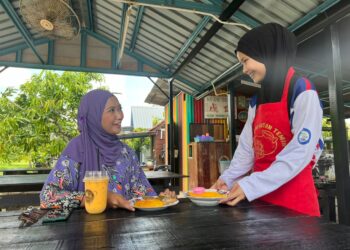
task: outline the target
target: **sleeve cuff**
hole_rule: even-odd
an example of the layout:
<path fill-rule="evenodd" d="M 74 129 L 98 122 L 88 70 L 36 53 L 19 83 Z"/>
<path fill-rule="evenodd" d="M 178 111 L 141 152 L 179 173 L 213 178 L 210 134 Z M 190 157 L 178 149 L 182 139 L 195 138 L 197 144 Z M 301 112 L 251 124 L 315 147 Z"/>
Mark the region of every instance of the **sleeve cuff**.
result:
<path fill-rule="evenodd" d="M 218 178 L 221 179 L 226 183 L 226 184 L 229 190 L 232 188 L 233 184 L 234 181 L 228 176 L 222 175 Z"/>
<path fill-rule="evenodd" d="M 240 186 L 244 193 L 248 201 L 250 202 L 258 198 L 255 193 L 251 191 L 253 190 L 252 188 L 247 177 L 238 181 L 239 186 Z"/>

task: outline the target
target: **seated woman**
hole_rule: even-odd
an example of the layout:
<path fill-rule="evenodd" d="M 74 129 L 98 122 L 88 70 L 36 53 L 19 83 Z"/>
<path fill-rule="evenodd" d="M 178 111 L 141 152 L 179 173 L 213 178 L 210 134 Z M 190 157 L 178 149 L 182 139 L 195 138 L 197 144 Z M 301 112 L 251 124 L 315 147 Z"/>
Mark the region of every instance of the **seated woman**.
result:
<path fill-rule="evenodd" d="M 85 202 L 84 195 L 84 186 L 83 179 L 86 171 L 93 171 L 106 170 L 109 176 L 108 197 L 108 207 L 115 208 L 123 208 L 134 212 L 134 207 L 130 204 L 129 200 L 135 197 L 144 195 L 151 196 L 157 195 L 146 178 L 144 173 L 140 167 L 138 160 L 134 151 L 118 139 L 117 135 L 121 130 L 121 125 L 124 115 L 120 104 L 117 98 L 111 93 L 107 91 L 98 89 L 90 91 L 81 100 L 78 112 L 78 126 L 80 135 L 72 139 L 59 158 L 54 169 L 50 172 L 49 176 L 44 185 L 40 195 L 41 208 L 83 207 Z M 173 196 L 175 194 L 166 189 L 166 193 Z"/>

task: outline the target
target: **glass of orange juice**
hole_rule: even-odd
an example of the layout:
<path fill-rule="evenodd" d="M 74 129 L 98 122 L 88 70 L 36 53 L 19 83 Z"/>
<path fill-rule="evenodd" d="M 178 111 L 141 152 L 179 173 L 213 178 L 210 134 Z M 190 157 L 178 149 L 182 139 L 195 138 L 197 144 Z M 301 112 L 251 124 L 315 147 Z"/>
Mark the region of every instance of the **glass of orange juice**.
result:
<path fill-rule="evenodd" d="M 85 176 L 83 180 L 85 184 L 85 208 L 88 213 L 93 214 L 98 214 L 104 212 L 107 206 L 107 200 L 108 186 L 109 178 L 106 171 L 86 171 Z"/>

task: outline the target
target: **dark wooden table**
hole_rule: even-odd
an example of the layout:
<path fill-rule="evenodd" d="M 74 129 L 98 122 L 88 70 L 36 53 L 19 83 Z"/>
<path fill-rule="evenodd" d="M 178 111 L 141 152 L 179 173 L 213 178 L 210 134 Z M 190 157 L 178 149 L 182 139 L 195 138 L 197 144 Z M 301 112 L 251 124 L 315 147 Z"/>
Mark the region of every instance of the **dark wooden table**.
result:
<path fill-rule="evenodd" d="M 30 227 L 22 229 L 17 228 L 19 224 L 17 220 L 19 212 L 12 212 L 0 213 L 0 249 L 22 249 L 26 248 L 37 249 L 92 249 L 103 248 L 126 249 L 221 249 L 225 248 L 238 249 L 350 249 L 350 227 L 328 222 L 318 218 L 305 216 L 283 208 L 260 202 L 252 203 L 243 202 L 236 207 L 221 206 L 213 207 L 199 207 L 185 199 L 177 205 L 162 211 L 147 212 L 137 211 L 133 213 L 123 210 L 109 210 L 99 215 L 89 215 L 82 209 L 74 211 L 68 221 L 43 225 L 39 222 Z"/>

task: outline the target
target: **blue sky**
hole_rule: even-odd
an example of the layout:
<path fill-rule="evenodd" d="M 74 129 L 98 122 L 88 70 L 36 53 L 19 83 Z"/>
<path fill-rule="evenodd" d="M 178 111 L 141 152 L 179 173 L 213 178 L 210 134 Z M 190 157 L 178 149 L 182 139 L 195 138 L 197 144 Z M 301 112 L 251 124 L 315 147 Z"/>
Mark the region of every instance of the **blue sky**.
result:
<path fill-rule="evenodd" d="M 101 85 L 108 86 L 111 91 L 121 93 L 117 95 L 119 100 L 123 107 L 124 113 L 124 118 L 122 126 L 130 126 L 130 120 L 131 106 L 153 106 L 144 102 L 148 94 L 152 88 L 153 84 L 148 78 L 144 77 L 127 76 L 121 75 L 104 74 L 105 78 L 105 82 Z M 32 75 L 40 72 L 40 70 L 33 69 L 15 68 L 8 68 L 0 74 L 0 92 L 3 92 L 6 88 L 11 86 L 17 88 L 22 84 L 29 80 Z M 94 83 L 94 88 L 97 88 L 100 84 Z"/>

